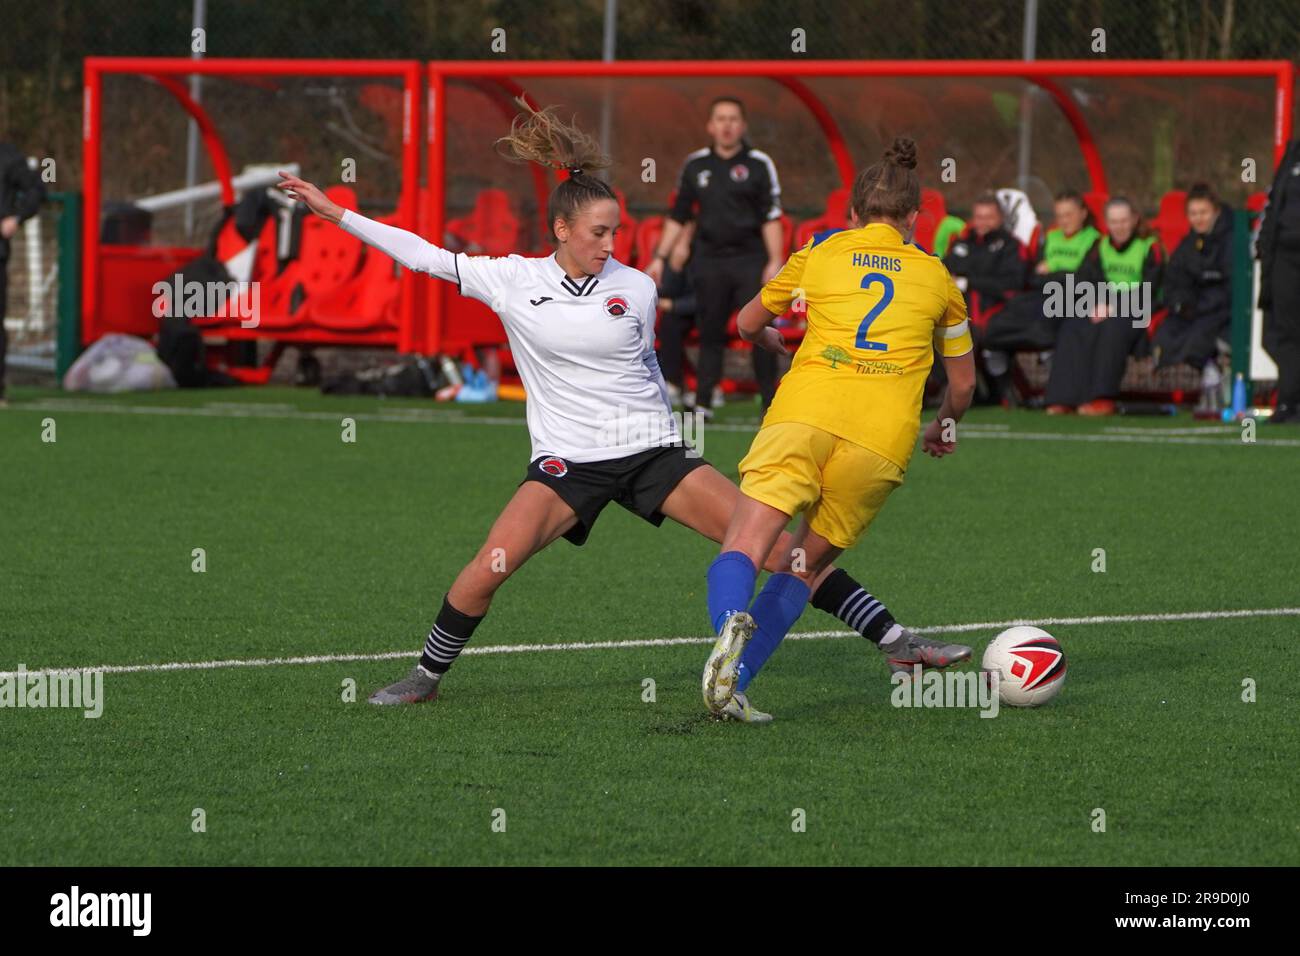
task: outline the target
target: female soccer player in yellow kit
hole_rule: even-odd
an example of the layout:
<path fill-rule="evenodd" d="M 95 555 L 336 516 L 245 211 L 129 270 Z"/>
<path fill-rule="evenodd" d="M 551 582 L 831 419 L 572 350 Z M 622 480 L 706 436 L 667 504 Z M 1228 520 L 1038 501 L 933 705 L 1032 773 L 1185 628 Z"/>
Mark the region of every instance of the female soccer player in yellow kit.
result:
<path fill-rule="evenodd" d="M 776 347 L 770 323 L 800 297 L 807 303 L 807 333 L 740 468 L 742 495 L 708 577 L 708 608 L 718 639 L 704 672 L 704 697 L 709 709 L 755 723 L 769 718 L 750 708 L 743 691 L 808 603 L 809 581 L 863 534 L 890 494 L 902 481 L 916 441 L 923 390 L 937 348 L 950 383 L 937 417 L 924 429 L 923 449 L 937 459 L 955 450 L 954 426 L 970 405 L 975 385 L 972 345 L 963 298 L 941 261 L 909 242 L 921 204 L 914 141 L 898 137 L 881 161 L 858 174 L 850 203 L 855 227 L 816 234 L 738 315 L 741 336 L 763 347 Z M 792 515 L 804 514 L 782 565 L 751 604 L 757 573 Z M 923 639 L 899 627 L 901 646 L 926 647 L 923 663 L 941 667 L 968 656 L 971 649 Z"/>

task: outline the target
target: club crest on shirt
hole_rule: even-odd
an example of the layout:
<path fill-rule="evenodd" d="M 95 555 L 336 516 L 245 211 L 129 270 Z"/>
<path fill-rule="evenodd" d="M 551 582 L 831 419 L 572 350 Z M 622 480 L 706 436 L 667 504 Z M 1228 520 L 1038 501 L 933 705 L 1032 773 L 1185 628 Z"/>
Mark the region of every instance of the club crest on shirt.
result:
<path fill-rule="evenodd" d="M 729 173 L 731 180 L 738 183 L 745 182 L 749 177 L 749 168 L 743 164 L 736 164 L 730 168 Z"/>
<path fill-rule="evenodd" d="M 556 477 L 562 477 L 566 475 L 568 471 L 568 465 L 563 459 L 556 457 L 547 457 L 540 462 L 538 466 L 540 470 L 549 475 Z"/>
<path fill-rule="evenodd" d="M 607 313 L 612 316 L 622 316 L 628 313 L 629 308 L 629 304 L 627 299 L 621 295 L 609 295 L 604 301 L 604 308 Z"/>

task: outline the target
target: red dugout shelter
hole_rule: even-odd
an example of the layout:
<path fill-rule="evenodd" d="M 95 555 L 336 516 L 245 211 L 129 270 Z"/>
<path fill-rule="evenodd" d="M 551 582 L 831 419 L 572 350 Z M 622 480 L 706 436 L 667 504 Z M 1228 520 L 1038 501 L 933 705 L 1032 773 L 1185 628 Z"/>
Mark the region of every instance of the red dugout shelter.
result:
<path fill-rule="evenodd" d="M 306 176 L 329 186 L 339 148 L 360 151 L 392 132 L 391 155 L 377 166 L 384 174 L 356 184 L 366 212 L 470 252 L 547 254 L 546 198 L 554 179 L 544 170 L 511 166 L 492 155 L 492 140 L 507 130 L 517 94 L 570 109 L 593 131 L 609 111 L 614 185 L 625 193 L 626 259 L 634 260 L 633 237 L 664 209 L 683 156 L 703 143 L 703 110 L 712 95 L 740 93 L 749 106 L 752 138 L 775 156 L 788 206 L 807 221 L 823 221 L 837 190 L 850 186 L 856 168 L 875 157 L 884 138 L 906 131 L 921 142 L 923 164 L 956 155 L 963 170 L 954 186 L 926 174 L 941 211 L 990 186 L 1009 185 L 1004 168 L 1023 82 L 1033 83 L 1055 110 L 1037 113 L 1035 157 L 1100 200 L 1116 188 L 1129 192 L 1164 181 L 1168 190 L 1193 175 L 1223 180 L 1239 171 L 1241 157 L 1257 156 L 1264 185 L 1292 133 L 1294 67 L 1288 61 L 952 61 L 448 62 L 91 58 L 86 61 L 82 342 L 113 330 L 149 334 L 148 287 L 202 250 L 167 241 L 102 242 L 106 157 L 130 130 L 119 120 L 105 119 L 105 83 L 145 77 L 152 97 L 197 119 L 223 206 L 233 202 L 234 151 L 246 161 L 302 159 Z M 307 343 L 390 345 L 402 351 L 461 353 L 472 346 L 504 343 L 499 323 L 483 305 L 461 298 L 450 285 L 390 274 L 359 252 L 317 249 L 337 255 L 336 270 L 307 291 L 307 300 L 328 295 L 335 307 L 329 324 L 315 321 L 310 307 L 261 329 L 221 328 L 221 336 Z M 370 283 L 395 283 L 401 299 L 383 317 L 365 313 L 382 297 L 362 294 Z M 224 85 L 195 102 L 179 81 L 192 73 Z M 350 127 L 363 112 L 380 125 L 372 136 Z M 340 141 L 317 142 L 322 125 Z M 270 145 L 302 154 L 265 155 Z M 1161 188 L 1146 205 L 1156 209 L 1166 190 Z M 1116 165 L 1124 169 L 1125 182 L 1112 182 Z M 647 158 L 658 168 L 646 179 Z"/>

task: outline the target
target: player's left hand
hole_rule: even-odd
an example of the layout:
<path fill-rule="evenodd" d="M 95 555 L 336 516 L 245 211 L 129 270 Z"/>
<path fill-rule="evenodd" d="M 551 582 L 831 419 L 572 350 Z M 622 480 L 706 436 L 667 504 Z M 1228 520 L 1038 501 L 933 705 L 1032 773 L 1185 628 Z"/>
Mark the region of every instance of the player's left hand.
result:
<path fill-rule="evenodd" d="M 763 269 L 761 282 L 765 285 L 780 272 L 784 264 L 780 259 L 775 260 L 769 260 Z"/>
<path fill-rule="evenodd" d="M 282 180 L 275 186 L 289 197 L 303 202 L 315 214 L 336 224 L 340 222 L 344 211 L 342 207 L 328 199 L 318 187 L 300 178 L 283 171 L 277 171 Z"/>
<path fill-rule="evenodd" d="M 774 354 L 790 354 L 780 330 L 769 325 L 765 327 L 753 341 L 754 345 Z"/>
<path fill-rule="evenodd" d="M 932 457 L 939 458 L 955 452 L 956 441 L 943 441 L 943 426 L 939 419 L 934 419 L 924 429 L 922 446 L 924 451 Z"/>
<path fill-rule="evenodd" d="M 0 220 L 0 237 L 7 240 L 11 238 L 17 233 L 19 226 L 19 219 L 15 216 L 8 216 Z"/>

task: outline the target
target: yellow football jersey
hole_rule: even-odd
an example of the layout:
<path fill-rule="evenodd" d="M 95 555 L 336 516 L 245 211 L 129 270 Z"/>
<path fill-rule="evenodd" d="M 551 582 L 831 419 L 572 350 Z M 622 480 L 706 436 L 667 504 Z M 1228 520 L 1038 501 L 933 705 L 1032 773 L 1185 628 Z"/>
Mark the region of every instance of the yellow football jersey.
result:
<path fill-rule="evenodd" d="M 904 241 L 898 231 L 885 223 L 874 223 L 864 227 L 819 234 L 793 256 L 761 292 L 761 302 L 772 314 L 783 314 L 798 297 L 807 303 L 807 331 L 763 423 L 797 422 L 815 426 L 867 448 L 905 469 L 915 446 L 924 387 L 936 348 L 946 357 L 962 355 L 973 348 L 963 297 L 941 260 Z"/>

